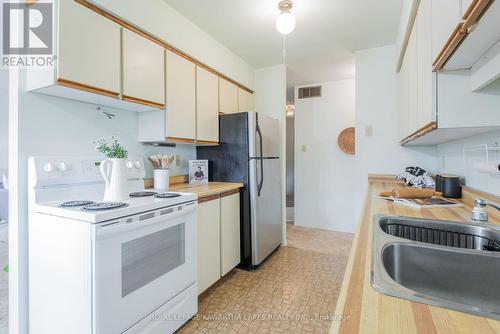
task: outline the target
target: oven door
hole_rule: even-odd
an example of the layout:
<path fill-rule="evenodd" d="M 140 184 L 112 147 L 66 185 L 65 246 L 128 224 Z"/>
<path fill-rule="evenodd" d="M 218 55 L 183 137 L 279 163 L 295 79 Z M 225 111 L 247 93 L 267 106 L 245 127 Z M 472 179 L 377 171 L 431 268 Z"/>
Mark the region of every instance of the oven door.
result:
<path fill-rule="evenodd" d="M 132 217 L 121 218 L 119 221 L 98 225 L 95 232 L 94 273 L 94 298 L 96 302 L 94 310 L 94 323 L 95 333 L 101 334 L 110 333 L 122 333 L 194 283 L 197 278 L 197 269 L 196 201 L 140 214 Z"/>

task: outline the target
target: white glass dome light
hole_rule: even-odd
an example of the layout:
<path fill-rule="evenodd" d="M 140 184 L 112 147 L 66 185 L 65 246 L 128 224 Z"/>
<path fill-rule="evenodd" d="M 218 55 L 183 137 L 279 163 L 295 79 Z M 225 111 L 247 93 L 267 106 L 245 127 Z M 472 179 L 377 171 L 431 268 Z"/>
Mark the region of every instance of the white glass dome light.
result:
<path fill-rule="evenodd" d="M 296 21 L 294 15 L 289 11 L 292 9 L 293 5 L 292 1 L 288 0 L 282 0 L 278 5 L 279 10 L 281 11 L 280 15 L 276 18 L 276 28 L 281 34 L 286 35 L 290 33 L 295 29 Z"/>

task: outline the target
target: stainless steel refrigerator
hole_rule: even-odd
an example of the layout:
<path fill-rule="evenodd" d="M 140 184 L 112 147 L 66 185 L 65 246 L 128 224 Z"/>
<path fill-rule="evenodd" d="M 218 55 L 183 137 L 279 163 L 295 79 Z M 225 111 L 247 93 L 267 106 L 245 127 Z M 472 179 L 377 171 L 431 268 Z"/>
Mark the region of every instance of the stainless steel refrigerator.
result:
<path fill-rule="evenodd" d="M 241 217 L 240 221 L 241 241 L 241 267 L 248 269 L 253 269 L 264 261 L 282 243 L 282 199 L 281 186 L 280 133 L 278 120 L 253 112 L 246 112 L 219 116 L 219 123 L 220 145 L 213 147 L 197 147 L 197 159 L 207 159 L 209 163 L 209 181 L 244 182 L 244 187 L 241 193 Z"/>

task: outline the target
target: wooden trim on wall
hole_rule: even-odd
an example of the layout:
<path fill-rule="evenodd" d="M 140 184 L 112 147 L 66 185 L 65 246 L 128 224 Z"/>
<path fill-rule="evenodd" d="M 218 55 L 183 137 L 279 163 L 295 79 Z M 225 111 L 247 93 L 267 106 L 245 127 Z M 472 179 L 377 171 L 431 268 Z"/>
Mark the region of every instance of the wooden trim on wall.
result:
<path fill-rule="evenodd" d="M 74 0 L 74 1 L 103 16 L 125 28 L 138 34 L 147 39 L 184 58 L 214 74 L 234 84 L 238 87 L 248 92 L 253 94 L 253 90 L 245 86 L 234 80 L 219 72 L 213 68 L 205 64 L 193 57 L 176 48 L 170 44 L 146 32 L 132 24 L 129 23 L 109 13 L 95 5 L 90 3 L 86 0 Z"/>
<path fill-rule="evenodd" d="M 411 135 L 407 137 L 401 141 L 401 145 L 407 144 L 408 143 L 418 138 L 423 136 L 428 133 L 438 128 L 437 122 L 431 122 L 425 126 L 411 134 Z"/>
<path fill-rule="evenodd" d="M 161 109 L 165 108 L 165 105 L 160 103 L 150 101 L 142 99 L 124 95 L 122 95 L 122 99 L 125 101 L 136 103 L 149 106 L 156 108 Z"/>
<path fill-rule="evenodd" d="M 464 27 L 464 23 L 459 23 L 449 38 L 440 52 L 437 57 L 432 64 L 434 67 L 432 72 L 436 72 L 442 70 L 444 66 L 465 38 L 467 34 L 467 30 Z"/>
<path fill-rule="evenodd" d="M 120 94 L 119 93 L 106 90 L 91 86 L 64 79 L 60 78 L 56 80 L 58 85 L 66 87 L 80 90 L 96 94 L 110 97 L 118 99 Z"/>
<path fill-rule="evenodd" d="M 221 195 L 219 194 L 214 194 L 216 195 L 212 195 L 199 198 L 198 201 L 199 204 L 210 201 L 218 199 L 220 199 Z"/>
<path fill-rule="evenodd" d="M 231 190 L 220 194 L 220 196 L 221 198 L 233 195 L 234 194 L 236 194 L 240 192 L 240 191 L 239 187 L 238 189 Z"/>

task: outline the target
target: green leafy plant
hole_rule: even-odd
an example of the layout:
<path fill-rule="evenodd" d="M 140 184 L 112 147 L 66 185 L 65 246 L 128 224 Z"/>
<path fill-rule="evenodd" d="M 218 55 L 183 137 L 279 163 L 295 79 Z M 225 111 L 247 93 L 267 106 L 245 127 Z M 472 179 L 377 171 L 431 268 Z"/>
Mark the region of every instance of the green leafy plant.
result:
<path fill-rule="evenodd" d="M 113 137 L 112 136 L 110 144 L 104 139 L 100 139 L 96 142 L 93 143 L 96 145 L 96 149 L 103 154 L 109 159 L 117 158 L 126 159 L 127 157 L 127 151 L 124 147 L 119 144 L 117 140 Z"/>

